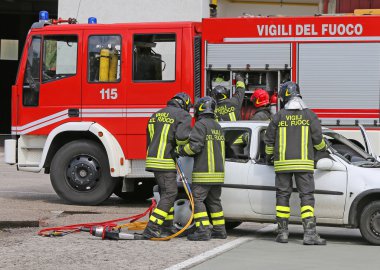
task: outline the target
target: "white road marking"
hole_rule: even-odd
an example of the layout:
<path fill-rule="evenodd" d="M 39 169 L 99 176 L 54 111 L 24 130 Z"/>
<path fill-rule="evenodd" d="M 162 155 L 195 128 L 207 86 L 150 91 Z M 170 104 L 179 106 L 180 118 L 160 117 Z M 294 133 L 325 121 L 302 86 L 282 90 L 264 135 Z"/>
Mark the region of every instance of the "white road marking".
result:
<path fill-rule="evenodd" d="M 241 237 L 239 238 L 227 243 L 213 249 L 200 254 L 192 258 L 177 264 L 165 269 L 166 270 L 172 270 L 187 269 L 194 266 L 199 264 L 209 259 L 217 256 L 223 253 L 235 248 L 240 245 L 244 244 L 246 242 L 250 241 L 255 238 L 253 237 Z M 275 224 L 271 224 L 269 225 L 264 227 L 258 230 L 256 233 L 263 233 L 271 231 L 275 228 Z"/>
<path fill-rule="evenodd" d="M 237 239 L 220 246 L 213 249 L 200 254 L 192 258 L 180 263 L 165 269 L 166 270 L 171 270 L 186 269 L 192 266 L 198 265 L 202 262 L 206 261 L 208 259 L 215 257 L 220 254 L 232 249 L 252 239 L 253 238 L 246 237 L 242 237 Z"/>

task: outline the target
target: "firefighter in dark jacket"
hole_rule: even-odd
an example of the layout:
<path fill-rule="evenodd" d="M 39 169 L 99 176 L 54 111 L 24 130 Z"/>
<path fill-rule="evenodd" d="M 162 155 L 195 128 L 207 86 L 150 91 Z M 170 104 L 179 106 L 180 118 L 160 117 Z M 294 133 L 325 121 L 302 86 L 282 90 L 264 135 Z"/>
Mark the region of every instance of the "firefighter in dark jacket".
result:
<path fill-rule="evenodd" d="M 250 117 L 250 120 L 269 121 L 272 119 L 272 114 L 270 108 L 270 104 L 269 95 L 267 91 L 263 89 L 256 89 L 252 95 L 250 100 L 251 100 L 256 110 L 254 114 Z"/>
<path fill-rule="evenodd" d="M 256 110 L 254 114 L 250 116 L 249 120 L 270 121 L 273 117 L 271 112 L 270 107 L 269 95 L 267 91 L 263 89 L 256 89 L 252 95 L 250 99 L 252 102 Z M 236 139 L 231 146 L 231 148 L 236 158 L 239 158 L 247 156 L 248 149 L 247 149 L 249 138 L 249 133 L 245 132 Z"/>
<path fill-rule="evenodd" d="M 189 113 L 190 107 L 192 106 L 190 98 L 186 93 L 179 93 L 169 100 L 166 107 L 153 114 L 149 120 L 147 128 L 147 147 L 146 170 L 153 172 L 159 188 L 160 196 L 160 200 L 149 219 L 148 224 L 142 235 L 148 239 L 161 237 L 162 233 L 166 234 L 171 234 L 175 232 L 173 224 L 174 204 L 177 194 L 177 187 L 175 162 L 173 158 L 175 156 L 174 152 L 177 146 L 186 144 L 191 130 L 191 117 Z"/>
<path fill-rule="evenodd" d="M 295 82 L 287 82 L 281 86 L 279 96 L 281 101 L 284 106 L 273 118 L 268 127 L 264 138 L 266 146 L 265 151 L 268 164 L 274 158 L 274 168 L 276 175 L 276 212 L 278 227 L 278 233 L 276 241 L 282 243 L 288 243 L 288 224 L 291 210 L 289 206 L 289 200 L 293 189 L 292 178 L 294 176 L 297 188 L 301 201 L 301 216 L 304 229 L 304 234 L 303 243 L 306 245 L 325 245 L 326 241 L 318 236 L 316 229 L 316 220 L 314 214 L 314 206 L 315 202 L 314 197 L 314 149 L 318 151 L 323 151 L 327 148 L 322 135 L 321 126 L 318 118 L 306 105 L 301 99 L 299 87 Z"/>
<path fill-rule="evenodd" d="M 233 97 L 229 99 L 229 91 L 224 87 L 220 85 L 217 86 L 212 89 L 211 96 L 215 99 L 217 103 L 217 107 L 215 111 L 216 116 L 219 121 L 235 121 L 240 120 L 240 113 L 245 94 L 245 86 L 243 77 L 239 73 L 236 77 L 236 91 Z"/>
<path fill-rule="evenodd" d="M 195 106 L 195 111 L 196 123 L 190 134 L 189 143 L 179 148 L 179 155 L 194 156 L 194 164 L 192 176 L 192 190 L 194 198 L 195 208 L 194 218 L 196 229 L 194 233 L 188 235 L 188 239 L 194 241 L 205 241 L 214 238 L 225 239 L 227 236 L 225 225 L 224 215 L 221 203 L 221 186 L 224 182 L 224 170 L 225 142 L 221 127 L 215 119 L 215 115 L 216 101 L 212 98 L 208 96 L 198 100 Z M 210 215 L 213 227 L 211 230 L 206 206 Z"/>

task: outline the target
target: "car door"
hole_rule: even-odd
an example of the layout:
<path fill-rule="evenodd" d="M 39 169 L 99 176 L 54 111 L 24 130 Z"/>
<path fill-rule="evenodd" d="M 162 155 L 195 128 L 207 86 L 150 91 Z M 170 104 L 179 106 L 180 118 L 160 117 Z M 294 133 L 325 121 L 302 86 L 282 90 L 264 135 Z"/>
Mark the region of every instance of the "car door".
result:
<path fill-rule="evenodd" d="M 251 163 L 249 171 L 248 179 L 249 197 L 251 204 L 252 211 L 263 216 L 260 218 L 267 219 L 276 216 L 275 204 L 276 206 L 275 178 L 274 167 L 263 164 L 263 144 L 264 128 L 257 134 L 260 134 L 260 139 L 258 139 L 259 146 L 256 151 L 256 162 Z M 318 218 L 329 219 L 342 219 L 346 197 L 347 179 L 347 171 L 328 171 L 316 169 L 314 174 L 315 188 L 315 197 L 316 201 L 315 210 L 315 214 Z M 293 192 L 290 199 L 291 216 L 296 217 L 300 217 L 300 201 L 294 179 L 293 181 Z M 327 154 L 328 157 L 334 159 L 333 155 Z"/>
<path fill-rule="evenodd" d="M 247 185 L 251 207 L 251 211 L 257 214 L 264 215 L 275 215 L 276 194 L 275 193 L 275 178 L 274 167 L 265 164 L 265 145 L 263 140 L 266 128 L 262 127 L 257 130 L 253 135 L 251 139 L 251 149 L 253 159 L 250 164 L 248 176 L 248 185 Z M 269 216 L 264 218 L 270 218 Z"/>
<path fill-rule="evenodd" d="M 251 212 L 248 196 L 248 191 L 246 188 L 250 164 L 249 153 L 244 153 L 244 149 L 249 149 L 250 145 L 238 146 L 235 142 L 239 141 L 238 139 L 241 135 L 246 134 L 250 137 L 251 131 L 247 128 L 224 128 L 225 144 L 225 181 L 223 185 L 222 195 L 221 198 L 225 217 L 229 219 L 234 218 L 240 218 L 244 216 L 249 216 Z M 241 151 L 240 156 L 238 151 Z"/>

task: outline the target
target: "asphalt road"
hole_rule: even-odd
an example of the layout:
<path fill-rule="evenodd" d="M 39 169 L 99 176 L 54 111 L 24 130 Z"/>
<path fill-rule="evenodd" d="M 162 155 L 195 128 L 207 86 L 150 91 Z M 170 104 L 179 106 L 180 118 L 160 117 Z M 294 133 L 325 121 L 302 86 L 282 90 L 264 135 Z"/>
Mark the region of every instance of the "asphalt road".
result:
<path fill-rule="evenodd" d="M 76 206 L 64 204 L 52 189 L 48 175 L 18 172 L 15 167 L 2 164 L 2 154 L 0 150 L 0 269 L 98 269 L 102 268 L 117 269 L 177 269 L 194 267 L 194 269 L 305 269 L 356 269 L 360 267 L 377 269 L 380 262 L 378 255 L 379 247 L 369 245 L 362 239 L 358 230 L 331 228 L 319 228 L 320 234 L 328 240 L 327 247 L 303 247 L 302 242 L 302 226 L 291 226 L 291 239 L 289 244 L 283 245 L 274 242 L 274 227 L 268 224 L 244 223 L 230 233 L 228 239 L 194 243 L 181 238 L 165 242 L 139 241 L 116 241 L 102 240 L 85 233 L 79 233 L 57 238 L 47 238 L 36 235 L 39 229 L 47 227 L 79 223 L 101 221 L 133 215 L 143 212 L 151 203 L 142 201 L 126 202 L 114 195 L 100 206 Z"/>
<path fill-rule="evenodd" d="M 3 155 L 0 151 L 0 269 L 66 269 L 163 269 L 176 264 L 235 239 L 240 236 L 238 232 L 224 240 L 213 240 L 208 242 L 196 243 L 188 241 L 184 238 L 175 239 L 165 242 L 141 241 L 111 241 L 93 237 L 87 233 L 79 233 L 57 238 L 38 237 L 37 232 L 43 228 L 80 223 L 97 222 L 135 215 L 144 211 L 149 207 L 150 202 L 126 202 L 114 195 L 101 205 L 97 206 L 85 206 L 65 205 L 55 193 L 50 183 L 49 175 L 22 172 L 18 172 L 15 167 L 3 164 Z M 263 225 L 253 223 L 253 227 L 259 228 Z"/>

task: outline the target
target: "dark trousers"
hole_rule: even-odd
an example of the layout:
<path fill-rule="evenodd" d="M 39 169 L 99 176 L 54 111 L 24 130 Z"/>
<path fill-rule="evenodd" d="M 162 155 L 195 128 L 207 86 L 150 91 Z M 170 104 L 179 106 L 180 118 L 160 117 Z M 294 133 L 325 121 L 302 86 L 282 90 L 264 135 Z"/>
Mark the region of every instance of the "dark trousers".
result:
<path fill-rule="evenodd" d="M 166 222 L 164 223 L 164 221 L 168 221 L 172 222 L 173 218 L 173 206 L 178 193 L 178 189 L 176 179 L 176 172 L 154 172 L 155 178 L 158 185 L 159 186 L 160 200 L 156 208 L 151 215 L 150 220 L 151 221 L 160 225 L 165 225 L 165 224 L 170 225 Z"/>
<path fill-rule="evenodd" d="M 292 176 L 294 175 L 295 180 L 297 189 L 299 193 L 299 196 L 301 200 L 301 207 L 305 206 L 309 206 L 314 207 L 315 202 L 314 195 L 315 186 L 314 181 L 313 173 L 298 172 L 300 173 L 294 172 L 296 173 L 276 173 L 275 183 L 276 187 L 276 206 L 289 206 L 289 201 L 291 194 L 293 190 L 293 185 Z"/>
<path fill-rule="evenodd" d="M 202 225 L 207 227 L 210 224 L 208 215 L 206 210 L 208 209 L 214 228 L 222 227 L 224 228 L 225 223 L 223 210 L 221 203 L 221 185 L 194 184 L 192 184 L 192 190 L 194 199 L 195 209 L 194 219 L 196 223 L 196 228 Z"/>

